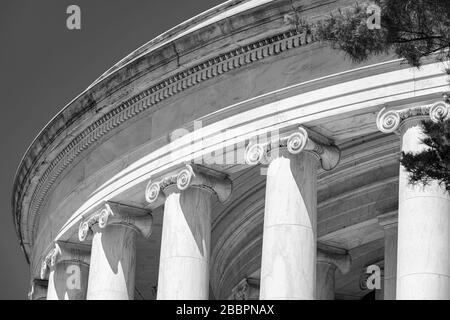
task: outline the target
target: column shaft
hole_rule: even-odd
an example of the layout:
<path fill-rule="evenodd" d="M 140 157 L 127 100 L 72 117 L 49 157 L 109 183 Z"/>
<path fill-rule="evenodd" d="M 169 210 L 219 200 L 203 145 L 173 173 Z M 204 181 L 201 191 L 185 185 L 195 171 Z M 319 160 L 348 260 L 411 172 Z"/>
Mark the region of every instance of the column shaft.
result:
<path fill-rule="evenodd" d="M 49 275 L 47 294 L 47 300 L 85 300 L 86 296 L 89 270 L 89 265 L 76 261 L 61 261 L 51 268 Z"/>
<path fill-rule="evenodd" d="M 397 299 L 450 299 L 450 196 L 436 182 L 426 186 L 411 186 L 408 182 L 408 174 L 401 166 L 399 181 L 398 244 L 397 281 Z M 423 136 L 420 126 L 416 123 L 405 130 L 402 140 L 402 150 L 406 152 L 420 152 L 426 147 L 420 140 Z"/>
<path fill-rule="evenodd" d="M 135 230 L 131 228 L 121 225 L 110 225 L 103 229 L 95 227 L 94 234 L 92 241 L 91 258 L 87 296 L 88 300 L 134 300 L 135 274 Z"/>
<path fill-rule="evenodd" d="M 384 272 L 384 300 L 396 300 L 396 287 L 397 265 L 397 224 L 386 228 L 385 233 Z"/>
<path fill-rule="evenodd" d="M 270 163 L 267 174 L 265 209 L 262 256 L 260 299 L 315 299 L 316 273 L 316 182 L 317 159 L 310 153 L 303 152 L 295 155 L 290 154 L 275 159 Z"/>
<path fill-rule="evenodd" d="M 317 261 L 317 293 L 316 300 L 335 300 L 335 274 L 336 266 L 330 263 Z"/>
<path fill-rule="evenodd" d="M 62 299 L 58 299 L 58 295 L 56 291 L 55 278 L 55 269 L 53 268 L 52 267 L 49 273 L 48 283 L 47 292 L 47 300 L 64 300 Z"/>
<path fill-rule="evenodd" d="M 199 188 L 191 187 L 179 193 L 172 193 L 168 195 L 165 202 L 161 246 L 157 299 L 162 301 L 167 299 L 174 300 L 182 299 L 193 300 L 205 300 L 209 298 L 209 268 L 211 225 L 210 221 L 212 192 Z"/>

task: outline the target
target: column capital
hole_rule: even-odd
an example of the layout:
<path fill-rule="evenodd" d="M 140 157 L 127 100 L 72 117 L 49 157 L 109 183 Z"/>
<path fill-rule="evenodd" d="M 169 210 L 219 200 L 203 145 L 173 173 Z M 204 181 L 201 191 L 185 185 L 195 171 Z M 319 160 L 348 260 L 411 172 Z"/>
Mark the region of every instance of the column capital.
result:
<path fill-rule="evenodd" d="M 303 151 L 313 154 L 320 162 L 323 169 L 328 171 L 334 169 L 340 161 L 340 149 L 333 145 L 327 145 L 316 142 L 309 137 L 308 132 L 304 127 L 300 126 L 297 131 L 287 137 L 281 138 L 277 141 L 273 141 L 257 144 L 249 144 L 246 149 L 245 154 L 245 160 L 248 165 L 266 164 L 273 160 L 281 152 L 281 154 L 286 153 L 294 155 L 302 152 Z M 273 153 L 279 153 L 276 155 Z"/>
<path fill-rule="evenodd" d="M 174 192 L 180 192 L 185 190 L 190 187 L 204 189 L 210 191 L 216 195 L 221 202 L 225 202 L 231 196 L 232 188 L 232 182 L 226 175 L 218 171 L 214 170 L 198 165 L 189 165 L 189 164 L 174 174 L 170 174 L 157 181 L 150 180 L 145 191 L 145 197 L 148 203 L 156 207 L 163 203 L 165 199 L 165 197 Z"/>
<path fill-rule="evenodd" d="M 49 252 L 43 260 L 41 266 L 41 279 L 45 279 L 47 276 L 47 272 L 50 268 L 54 267 L 57 263 L 70 261 L 82 264 L 89 266 L 90 254 L 90 249 L 86 246 L 74 243 L 57 241 L 54 246 Z"/>
<path fill-rule="evenodd" d="M 338 268 L 341 273 L 345 274 L 349 272 L 351 267 L 351 262 L 352 262 L 350 254 L 346 253 L 340 253 L 329 251 L 328 251 L 321 249 L 317 249 L 317 258 L 316 256 L 317 263 L 326 263 L 332 265 L 337 268 Z"/>
<path fill-rule="evenodd" d="M 386 214 L 380 215 L 377 217 L 379 225 L 386 229 L 390 227 L 396 227 L 398 223 L 398 216 L 397 212 L 391 212 Z"/>
<path fill-rule="evenodd" d="M 146 238 L 150 237 L 152 231 L 153 217 L 149 211 L 144 209 L 133 207 L 112 202 L 106 202 L 103 207 L 80 223 L 78 235 L 80 241 L 84 241 L 91 232 L 92 234 L 93 227 L 98 225 L 99 229 L 103 229 L 110 225 L 122 225 L 133 229 L 137 232 L 141 234 Z"/>
<path fill-rule="evenodd" d="M 441 120 L 446 120 L 450 118 L 450 105 L 445 101 L 441 101 L 436 103 L 427 105 L 419 106 L 398 110 L 389 110 L 385 107 L 378 113 L 376 122 L 379 130 L 384 133 L 400 133 L 409 127 L 418 123 L 423 120 L 430 120 L 434 122 L 437 122 Z"/>
<path fill-rule="evenodd" d="M 58 255 L 60 251 L 59 246 L 55 245 L 54 245 L 47 254 L 43 260 L 41 264 L 40 277 L 42 279 L 46 279 L 47 277 L 48 272 L 47 272 L 49 268 L 54 266 L 56 262 L 57 255 Z"/>

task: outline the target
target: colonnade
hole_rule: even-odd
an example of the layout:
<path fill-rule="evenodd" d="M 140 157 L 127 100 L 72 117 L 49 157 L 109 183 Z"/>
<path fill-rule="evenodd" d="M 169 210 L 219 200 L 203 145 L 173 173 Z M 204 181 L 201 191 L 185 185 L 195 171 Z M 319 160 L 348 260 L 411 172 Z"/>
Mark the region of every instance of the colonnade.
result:
<path fill-rule="evenodd" d="M 399 182 L 398 221 L 393 229 L 386 231 L 386 246 L 388 261 L 388 282 L 386 286 L 388 290 L 388 299 L 395 296 L 397 300 L 435 299 L 450 300 L 450 196 L 443 187 L 434 181 L 427 185 L 410 185 L 408 172 L 400 164 Z M 409 108 L 401 110 L 382 110 L 379 114 L 377 120 L 378 129 L 385 133 L 396 133 L 400 136 L 401 151 L 406 153 L 410 152 L 415 153 L 421 152 L 427 148 L 423 141 L 424 136 L 421 124 L 423 120 L 436 122 L 450 117 L 450 106 L 444 102 L 439 102 L 435 104 Z M 395 294 L 393 287 L 392 274 L 396 274 Z M 394 259 L 395 238 L 397 238 L 397 253 Z M 396 258 L 396 272 L 394 268 Z"/>
<path fill-rule="evenodd" d="M 232 194 L 232 182 L 223 173 L 200 166 L 187 165 L 180 170 L 148 183 L 145 193 L 149 211 L 108 202 L 102 209 L 82 221 L 79 228 L 80 244 L 90 237 L 92 244 L 89 248 L 58 242 L 43 261 L 41 277 L 48 280 L 47 299 L 133 299 L 135 271 L 135 238 L 139 236 L 150 237 L 152 227 L 151 209 L 164 205 L 164 212 L 157 293 L 157 299 L 177 299 L 200 300 L 209 298 L 209 273 L 211 242 L 211 208 L 214 197 L 224 203 Z M 262 165 L 267 167 L 261 272 L 259 299 L 334 299 L 335 270 L 345 273 L 350 270 L 351 260 L 349 255 L 317 249 L 317 172 L 320 167 L 330 171 L 338 165 L 340 154 L 338 147 L 320 143 L 310 138 L 306 129 L 300 126 L 292 135 L 275 142 L 248 145 L 246 152 L 246 162 L 250 165 Z M 423 187 L 409 185 L 407 173 L 400 167 L 398 222 L 396 214 L 379 216 L 379 222 L 385 233 L 385 264 L 384 299 L 450 299 L 450 197 L 436 183 Z M 377 124 L 382 132 L 399 132 L 403 152 L 423 150 L 419 121 L 425 118 L 435 120 L 437 115 L 448 117 L 449 107 L 444 102 L 416 109 L 383 111 L 378 115 Z M 248 286 L 235 296 L 244 297 Z M 73 283 L 74 274 L 79 275 Z"/>

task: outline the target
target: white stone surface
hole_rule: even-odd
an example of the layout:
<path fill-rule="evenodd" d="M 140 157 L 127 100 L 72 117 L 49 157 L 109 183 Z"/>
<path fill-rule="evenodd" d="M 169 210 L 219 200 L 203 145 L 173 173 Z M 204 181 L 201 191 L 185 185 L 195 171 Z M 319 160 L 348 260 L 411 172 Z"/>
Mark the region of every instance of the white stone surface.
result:
<path fill-rule="evenodd" d="M 310 153 L 300 153 L 300 154 L 279 157 L 270 163 L 267 174 L 265 212 L 264 223 L 262 258 L 260 300 L 274 299 L 307 299 L 311 300 L 315 298 L 316 274 L 316 180 L 317 160 Z"/>
<path fill-rule="evenodd" d="M 408 299 L 450 299 L 450 196 L 441 188 L 434 183 L 426 187 L 418 186 L 414 187 L 408 184 L 408 175 L 402 167 L 400 171 L 399 194 L 398 239 L 397 286 L 397 299 L 401 300 Z M 402 151 L 419 152 L 426 147 L 419 141 L 423 136 L 421 129 L 418 125 L 413 125 L 404 132 L 402 140 Z"/>
<path fill-rule="evenodd" d="M 398 223 L 397 214 L 387 214 L 378 217 L 379 223 L 383 226 L 385 239 L 384 242 L 384 282 L 383 286 L 384 296 L 384 300 L 396 300 L 396 287 L 397 267 L 397 263 Z"/>
<path fill-rule="evenodd" d="M 335 300 L 335 274 L 336 266 L 330 263 L 317 261 L 317 284 L 316 288 L 317 292 L 316 296 L 316 300 Z"/>
<path fill-rule="evenodd" d="M 316 300 L 335 300 L 335 273 L 337 269 L 343 274 L 347 274 L 350 270 L 351 264 L 351 256 L 347 253 L 340 253 L 326 250 L 319 249 L 317 253 L 316 274 L 317 274 L 316 291 Z"/>
<path fill-rule="evenodd" d="M 135 268 L 135 236 L 136 232 L 134 229 L 121 225 L 110 225 L 103 229 L 98 228 L 98 226 L 94 227 L 94 234 L 92 242 L 91 256 L 91 260 L 87 293 L 87 300 L 134 300 Z"/>
<path fill-rule="evenodd" d="M 164 211 L 158 284 L 157 300 L 177 300 L 181 299 L 192 300 L 205 300 L 209 298 L 209 269 L 211 226 L 210 216 L 211 212 L 211 198 L 213 193 L 204 189 L 190 187 L 180 193 L 172 193 L 167 196 Z"/>
<path fill-rule="evenodd" d="M 58 263 L 50 269 L 47 293 L 47 300 L 85 300 L 86 296 L 88 280 L 89 268 L 86 264 L 81 263 L 77 263 L 73 261 L 63 261 Z"/>

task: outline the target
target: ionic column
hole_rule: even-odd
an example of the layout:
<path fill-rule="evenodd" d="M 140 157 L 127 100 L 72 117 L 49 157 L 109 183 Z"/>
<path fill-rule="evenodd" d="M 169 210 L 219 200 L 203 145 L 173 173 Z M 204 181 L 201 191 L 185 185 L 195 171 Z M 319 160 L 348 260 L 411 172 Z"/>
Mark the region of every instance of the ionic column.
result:
<path fill-rule="evenodd" d="M 80 241 L 84 241 L 91 229 L 93 233 L 91 255 L 91 263 L 89 273 L 89 279 L 87 291 L 87 300 L 134 300 L 135 278 L 135 257 L 136 253 L 135 244 L 135 237 L 137 232 L 147 238 L 151 235 L 153 216 L 147 211 L 137 208 L 111 203 L 107 203 L 103 209 L 80 224 L 79 236 Z"/>
<path fill-rule="evenodd" d="M 220 201 L 224 201 L 231 195 L 231 181 L 222 174 L 198 166 L 194 167 L 188 165 L 177 174 L 169 176 L 157 182 L 150 181 L 146 190 L 146 199 L 152 206 L 164 201 L 164 211 L 159 270 L 157 300 L 176 300 L 180 299 L 193 300 L 205 300 L 209 298 L 209 269 L 211 226 L 211 202 L 216 195 Z"/>
<path fill-rule="evenodd" d="M 385 238 L 384 253 L 384 300 L 396 300 L 396 287 L 397 265 L 397 221 L 398 221 L 396 213 L 389 213 L 384 215 L 378 216 L 378 223 L 383 227 L 384 231 Z"/>
<path fill-rule="evenodd" d="M 266 187 L 262 258 L 260 299 L 314 299 L 316 282 L 316 217 L 317 197 L 316 192 L 318 163 L 321 163 L 323 168 L 329 170 L 335 167 L 339 160 L 339 152 L 336 147 L 317 144 L 308 137 L 307 130 L 299 127 L 299 131 L 275 143 L 248 145 L 246 159 L 248 164 L 268 163 Z"/>
<path fill-rule="evenodd" d="M 337 268 L 342 274 L 346 274 L 350 271 L 351 263 L 351 258 L 349 254 L 345 254 L 326 251 L 318 249 L 317 254 L 317 287 L 316 300 L 335 300 L 335 272 Z"/>
<path fill-rule="evenodd" d="M 30 290 L 28 294 L 28 299 L 31 300 L 46 300 L 47 298 L 47 292 L 48 282 L 47 280 L 37 279 L 33 279 Z"/>
<path fill-rule="evenodd" d="M 398 224 L 397 283 L 396 290 L 397 300 L 410 299 L 450 299 L 450 197 L 444 188 L 440 187 L 436 181 L 426 186 L 419 185 L 413 186 L 409 184 L 409 175 L 404 168 L 400 165 L 399 188 Z M 402 110 L 381 111 L 377 119 L 377 124 L 380 130 L 386 133 L 397 132 L 401 135 L 401 151 L 419 153 L 427 147 L 421 141 L 424 137 L 421 126 L 420 121 L 425 119 L 435 121 L 441 118 L 448 118 L 450 114 L 450 107 L 445 103 L 441 102 L 432 105 Z"/>
<path fill-rule="evenodd" d="M 86 300 L 86 294 L 89 269 L 89 250 L 85 247 L 80 246 L 72 243 L 58 242 L 55 246 L 49 253 L 44 260 L 41 267 L 41 278 L 44 279 L 49 268 L 47 294 L 47 300 Z"/>

